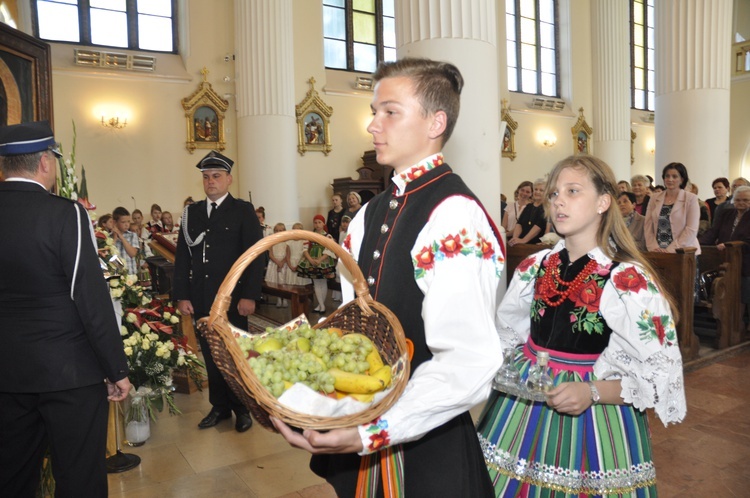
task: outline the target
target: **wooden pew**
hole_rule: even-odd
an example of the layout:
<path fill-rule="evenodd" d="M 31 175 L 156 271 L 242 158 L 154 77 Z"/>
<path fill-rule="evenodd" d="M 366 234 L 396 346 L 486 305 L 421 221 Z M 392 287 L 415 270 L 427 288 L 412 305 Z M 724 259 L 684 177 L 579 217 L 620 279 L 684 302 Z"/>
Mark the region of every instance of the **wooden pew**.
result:
<path fill-rule="evenodd" d="M 312 298 L 314 291 L 313 284 L 302 285 L 272 284 L 264 281 L 262 291 L 265 294 L 283 299 L 289 299 L 291 304 L 292 319 L 304 313 L 310 316 L 311 312 Z"/>
<path fill-rule="evenodd" d="M 708 302 L 702 302 L 696 305 L 697 309 L 701 308 L 710 310 L 712 316 L 716 321 L 716 337 L 713 345 L 720 350 L 743 342 L 744 326 L 741 315 L 743 308 L 741 302 L 741 279 L 743 242 L 736 241 L 725 243 L 725 250 L 720 250 L 715 246 L 701 246 L 702 253 L 698 256 L 699 269 L 701 273 L 714 270 L 718 271 L 719 275 L 713 282 Z"/>
<path fill-rule="evenodd" d="M 698 357 L 699 339 L 693 332 L 694 286 L 696 270 L 695 248 L 679 249 L 677 253 L 662 253 L 648 252 L 643 254 L 659 275 L 667 289 L 676 299 L 680 314 L 680 319 L 676 328 L 680 349 L 684 362 Z M 508 283 L 512 280 L 512 275 L 519 263 L 532 254 L 550 246 L 520 244 L 508 248 L 506 260 L 506 274 Z"/>

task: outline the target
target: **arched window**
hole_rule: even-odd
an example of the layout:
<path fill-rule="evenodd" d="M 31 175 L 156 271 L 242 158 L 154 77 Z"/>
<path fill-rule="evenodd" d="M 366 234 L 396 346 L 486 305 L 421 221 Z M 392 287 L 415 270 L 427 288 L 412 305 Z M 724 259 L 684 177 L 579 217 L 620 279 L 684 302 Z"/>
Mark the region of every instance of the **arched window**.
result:
<path fill-rule="evenodd" d="M 177 0 L 36 0 L 31 3 L 34 10 L 34 32 L 37 37 L 45 40 L 130 49 L 177 53 Z"/>
<path fill-rule="evenodd" d="M 506 11 L 507 52 L 508 64 L 508 85 L 510 91 L 556 97 L 560 96 L 558 38 L 557 28 L 558 22 L 558 8 L 556 0 L 506 0 Z"/>
<path fill-rule="evenodd" d="M 632 0 L 631 5 L 631 106 L 635 109 L 652 111 L 656 108 L 654 102 L 655 93 L 654 6 L 654 0 Z"/>
<path fill-rule="evenodd" d="M 396 59 L 396 50 L 394 8 L 394 0 L 323 0 L 324 50 L 325 68 L 373 73 L 378 63 L 382 61 L 391 61 Z"/>

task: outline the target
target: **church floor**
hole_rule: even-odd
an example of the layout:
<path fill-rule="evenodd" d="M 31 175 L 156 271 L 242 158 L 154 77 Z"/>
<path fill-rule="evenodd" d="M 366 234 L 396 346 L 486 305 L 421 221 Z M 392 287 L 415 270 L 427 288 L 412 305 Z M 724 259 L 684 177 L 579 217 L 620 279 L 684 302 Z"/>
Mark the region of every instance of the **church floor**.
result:
<path fill-rule="evenodd" d="M 214 428 L 199 430 L 196 425 L 209 410 L 207 392 L 197 392 L 190 395 L 176 394 L 176 401 L 183 414 L 171 417 L 164 412 L 151 427 L 152 436 L 144 446 L 137 448 L 123 447 L 124 452 L 140 455 L 142 464 L 133 470 L 109 476 L 110 497 L 145 498 L 179 497 L 324 498 L 335 496 L 331 488 L 308 470 L 309 454 L 292 448 L 279 436 L 256 425 L 244 434 L 235 433 L 233 421 L 223 421 Z M 746 343 L 721 356 L 709 350 L 702 351 L 703 362 L 686 365 L 686 384 L 688 415 L 683 423 L 666 428 L 650 413 L 659 497 L 745 497 L 750 486 L 750 386 L 750 345 Z M 259 311 L 279 321 L 285 320 L 283 312 L 267 305 Z M 328 310 L 334 310 L 334 303 L 329 302 Z M 472 411 L 478 416 L 479 408 Z"/>

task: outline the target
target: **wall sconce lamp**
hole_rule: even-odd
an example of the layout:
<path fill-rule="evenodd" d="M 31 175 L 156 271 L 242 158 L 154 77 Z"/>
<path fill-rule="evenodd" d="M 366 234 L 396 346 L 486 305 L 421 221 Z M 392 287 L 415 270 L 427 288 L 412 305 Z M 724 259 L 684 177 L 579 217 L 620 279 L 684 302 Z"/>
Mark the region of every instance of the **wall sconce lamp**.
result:
<path fill-rule="evenodd" d="M 106 128 L 117 129 L 121 129 L 127 126 L 127 117 L 122 120 L 118 117 L 112 117 L 108 119 L 103 115 L 101 117 L 101 125 Z"/>
<path fill-rule="evenodd" d="M 540 142 L 544 147 L 549 148 L 554 147 L 556 144 L 557 139 L 555 135 L 550 133 L 546 133 L 540 136 Z"/>

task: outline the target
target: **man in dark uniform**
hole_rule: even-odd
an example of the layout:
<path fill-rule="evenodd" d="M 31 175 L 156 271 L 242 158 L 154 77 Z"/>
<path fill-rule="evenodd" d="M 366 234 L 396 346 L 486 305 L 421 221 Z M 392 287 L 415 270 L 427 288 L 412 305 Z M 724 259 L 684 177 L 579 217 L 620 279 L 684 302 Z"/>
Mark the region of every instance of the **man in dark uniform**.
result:
<path fill-rule="evenodd" d="M 196 320 L 209 315 L 211 307 L 222 282 L 234 262 L 251 246 L 262 238 L 262 231 L 252 203 L 234 198 L 228 191 L 232 181 L 231 172 L 233 161 L 213 150 L 201 160 L 196 166 L 202 173 L 206 199 L 186 207 L 183 212 L 176 253 L 173 293 L 179 311 L 185 315 L 193 315 Z M 212 358 L 208 343 L 203 337 L 198 337 L 206 365 L 209 387 L 209 400 L 212 406 L 210 413 L 198 424 L 201 429 L 215 426 L 222 420 L 231 417 L 231 412 L 235 411 L 236 419 L 235 429 L 241 433 L 251 428 L 252 422 L 247 410 L 231 391 Z M 236 286 L 228 313 L 229 322 L 243 330 L 247 329 L 247 316 L 254 313 L 256 300 L 260 299 L 263 279 L 261 262 L 256 260 L 249 266 Z"/>
<path fill-rule="evenodd" d="M 58 151 L 48 122 L 36 122 L 0 128 L 0 160 L 6 181 L 0 184 L 0 233 L 4 234 L 0 248 L 0 425 L 0 496 L 33 496 L 38 485 L 44 451 L 50 447 L 52 467 L 58 496 L 107 497 L 106 447 L 108 400 L 123 400 L 130 390 L 127 363 L 111 298 L 99 264 L 91 222 L 85 210 L 77 203 L 49 193 L 56 180 Z"/>

